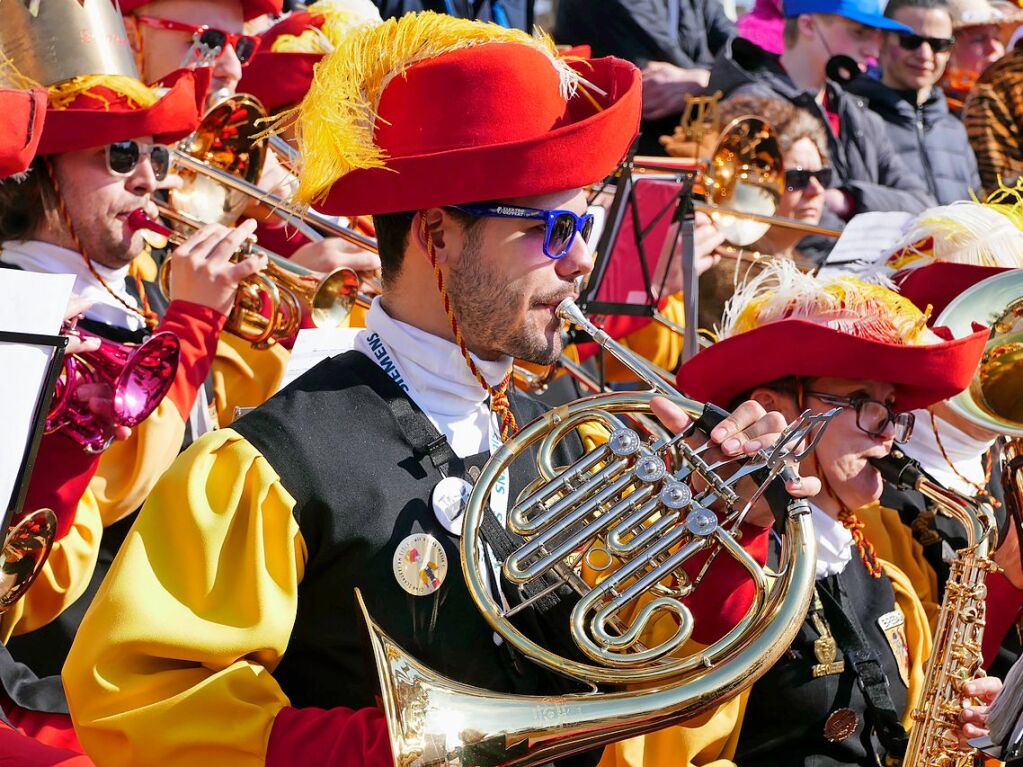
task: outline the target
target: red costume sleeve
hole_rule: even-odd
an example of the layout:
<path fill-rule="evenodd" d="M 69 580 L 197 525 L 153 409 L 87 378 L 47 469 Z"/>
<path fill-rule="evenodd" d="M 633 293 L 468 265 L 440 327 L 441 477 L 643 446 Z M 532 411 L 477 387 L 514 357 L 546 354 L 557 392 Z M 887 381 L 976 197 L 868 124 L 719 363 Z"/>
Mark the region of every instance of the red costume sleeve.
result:
<path fill-rule="evenodd" d="M 45 508 L 51 509 L 56 515 L 58 524 L 57 539 L 64 537 L 72 525 L 78 504 L 97 469 L 101 454 L 89 454 L 76 442 L 59 430 L 53 434 L 43 435 L 31 475 L 27 496 L 23 507 L 26 513 Z"/>
<path fill-rule="evenodd" d="M 988 575 L 985 582 L 987 589 L 987 608 L 983 639 L 983 655 L 985 668 L 992 663 L 1007 633 L 1019 616 L 1020 610 L 1023 605 L 1023 591 L 1017 590 L 1003 573 L 995 572 Z"/>
<path fill-rule="evenodd" d="M 174 403 L 183 420 L 187 419 L 196 399 L 198 390 L 206 379 L 212 366 L 219 336 L 227 318 L 213 309 L 186 301 L 176 300 L 171 302 L 156 330 L 172 332 L 179 338 L 181 350 L 175 381 L 167 395 L 167 399 Z"/>
<path fill-rule="evenodd" d="M 266 757 L 266 767 L 288 767 L 298 764 L 314 767 L 319 764 L 334 767 L 392 767 L 393 763 L 384 713 L 380 709 L 370 708 L 355 710 L 344 708 L 323 709 L 286 707 L 277 714 L 271 732 Z"/>

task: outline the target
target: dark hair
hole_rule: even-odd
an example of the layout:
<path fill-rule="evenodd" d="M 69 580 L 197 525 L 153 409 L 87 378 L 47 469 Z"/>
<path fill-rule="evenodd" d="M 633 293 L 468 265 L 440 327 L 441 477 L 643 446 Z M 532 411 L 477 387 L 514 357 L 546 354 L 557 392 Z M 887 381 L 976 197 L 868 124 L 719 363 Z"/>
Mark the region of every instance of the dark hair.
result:
<path fill-rule="evenodd" d="M 12 240 L 26 239 L 43 226 L 48 209 L 52 209 L 55 201 L 53 191 L 44 165 L 46 158 L 37 157 L 26 172 L 0 181 L 0 243 Z"/>
<path fill-rule="evenodd" d="M 754 391 L 761 389 L 769 389 L 782 394 L 787 394 L 795 398 L 798 394 L 801 378 L 800 376 L 793 375 L 789 375 L 770 382 L 758 385 L 735 397 L 729 404 L 730 410 L 733 410 L 743 402 L 749 400 Z"/>
<path fill-rule="evenodd" d="M 393 281 L 400 273 L 408 243 L 414 211 L 372 215 L 378 245 L 382 276 L 385 285 Z M 470 215 L 458 210 L 446 208 L 450 216 L 461 224 L 467 232 L 477 225 L 482 219 Z"/>
<path fill-rule="evenodd" d="M 951 10 L 947 0 L 889 0 L 885 8 L 884 15 L 888 18 L 895 18 L 898 11 L 904 8 L 911 8 L 934 9 L 945 11 L 951 16 Z"/>

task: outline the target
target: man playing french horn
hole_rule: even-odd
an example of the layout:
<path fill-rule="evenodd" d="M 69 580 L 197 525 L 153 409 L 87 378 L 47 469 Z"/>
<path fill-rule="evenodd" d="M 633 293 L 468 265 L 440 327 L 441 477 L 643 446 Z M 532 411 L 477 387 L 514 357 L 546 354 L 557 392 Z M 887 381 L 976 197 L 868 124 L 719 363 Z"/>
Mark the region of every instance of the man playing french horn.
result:
<path fill-rule="evenodd" d="M 386 631 L 427 665 L 466 684 L 511 694 L 555 694 L 579 688 L 527 662 L 490 628 L 471 602 L 459 563 L 460 500 L 493 452 L 543 408 L 507 388 L 512 356 L 548 365 L 561 353 L 559 306 L 591 268 L 583 187 L 610 173 L 634 139 L 640 111 L 638 71 L 616 58 L 591 61 L 577 70 L 555 57 L 547 43 L 516 32 L 424 12 L 354 35 L 324 59 L 300 117 L 304 160 L 301 192 L 331 214 L 375 213 L 386 288 L 348 352 L 323 362 L 256 411 L 192 444 L 154 489 L 78 634 L 63 676 L 78 734 L 98 765 L 387 764 L 391 757 L 376 699 L 379 687 L 367 658 L 355 590 Z M 703 457 L 739 457 L 770 448 L 785 426 L 783 419 L 748 401 L 710 430 L 715 444 Z M 536 472 L 514 465 L 491 497 L 515 498 Z M 690 427 L 690 417 L 662 399 L 651 407 L 672 434 Z M 564 641 L 538 614 L 522 615 L 529 634 Z M 814 493 L 818 483 L 792 475 L 786 487 L 794 496 Z M 560 463 L 578 456 L 578 439 L 558 451 Z M 760 525 L 774 520 L 757 506 Z"/>

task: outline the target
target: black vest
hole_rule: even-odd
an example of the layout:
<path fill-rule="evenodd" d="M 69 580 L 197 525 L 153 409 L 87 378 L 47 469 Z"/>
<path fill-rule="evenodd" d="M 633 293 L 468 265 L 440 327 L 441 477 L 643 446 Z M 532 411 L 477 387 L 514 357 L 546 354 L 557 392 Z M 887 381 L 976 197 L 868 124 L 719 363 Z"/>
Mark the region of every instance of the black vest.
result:
<path fill-rule="evenodd" d="M 375 706 L 379 686 L 362 619 L 353 592 L 360 589 L 370 614 L 401 646 L 432 669 L 461 682 L 496 691 L 539 694 L 564 691 L 564 684 L 511 654 L 506 644 L 495 644 L 493 631 L 479 614 L 466 589 L 460 568 L 459 539 L 438 523 L 430 501 L 433 488 L 446 474 L 462 475 L 466 466 L 481 465 L 488 456 L 480 455 L 437 468 L 421 448 L 417 454 L 390 403 L 398 402 L 440 441 L 444 441 L 426 417 L 388 376 L 363 354 L 353 351 L 320 363 L 271 400 L 231 425 L 267 459 L 296 503 L 293 511 L 309 553 L 299 590 L 297 613 L 287 651 L 273 674 L 295 707 Z M 447 576 L 438 590 L 427 596 L 411 596 L 397 582 L 392 563 L 396 548 L 409 534 L 431 534 L 444 548 L 448 562 Z M 511 499 L 536 475 L 532 455 L 520 458 L 511 469 Z M 543 406 L 519 394 L 511 395 L 512 408 L 520 425 L 543 413 Z M 526 610 L 520 627 L 535 638 L 562 646 L 563 640 L 539 628 L 539 621 Z M 582 450 L 577 440 L 569 451 Z"/>
<path fill-rule="evenodd" d="M 814 679 L 811 670 L 817 662 L 814 652 L 814 642 L 819 636 L 808 616 L 789 650 L 751 689 L 734 761 L 742 767 L 834 767 L 854 765 L 877 766 L 885 755 L 871 724 L 872 719 L 848 657 L 843 672 Z M 846 609 L 855 613 L 868 643 L 875 651 L 887 679 L 895 709 L 901 714 L 907 707 L 908 691 L 900 676 L 897 658 L 877 622 L 880 617 L 895 610 L 895 596 L 890 580 L 884 574 L 878 579 L 873 579 L 857 555 L 841 574 L 818 580 L 817 587 L 835 595 Z M 857 715 L 857 728 L 851 736 L 836 743 L 824 737 L 825 723 L 831 713 L 842 708 L 852 709 Z M 839 658 L 844 649 L 839 645 Z"/>

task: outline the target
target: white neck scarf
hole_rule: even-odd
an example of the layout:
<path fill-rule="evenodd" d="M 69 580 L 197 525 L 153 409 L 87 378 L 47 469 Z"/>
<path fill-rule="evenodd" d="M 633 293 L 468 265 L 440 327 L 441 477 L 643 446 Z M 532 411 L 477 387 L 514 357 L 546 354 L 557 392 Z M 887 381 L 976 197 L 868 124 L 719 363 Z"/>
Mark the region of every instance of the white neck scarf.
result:
<path fill-rule="evenodd" d="M 366 328 L 356 336 L 355 348 L 372 359 L 380 360 L 368 343 L 374 333 L 382 341 L 407 385 L 409 395 L 447 439 L 457 456 L 464 457 L 488 450 L 491 419 L 488 395 L 472 374 L 456 344 L 408 324 L 391 318 L 384 309 L 378 296 L 373 302 L 366 316 Z M 472 355 L 474 362 L 490 385 L 495 386 L 505 378 L 512 364 L 510 356 L 489 362 Z"/>
<path fill-rule="evenodd" d="M 41 241 L 11 241 L 4 243 L 2 250 L 2 261 L 31 272 L 75 275 L 74 293 L 93 303 L 85 313 L 86 318 L 108 325 L 135 331 L 144 327 L 143 319 L 120 304 L 90 271 L 82 255 L 72 250 Z M 109 288 L 131 306 L 139 309 L 139 303 L 126 291 L 127 266 L 119 269 L 111 269 L 94 262 L 93 266 Z"/>
<path fill-rule="evenodd" d="M 816 505 L 811 503 L 811 517 L 817 542 L 816 578 L 819 579 L 841 573 L 853 558 L 853 538 L 851 532 L 838 520 L 830 516 Z"/>
<path fill-rule="evenodd" d="M 925 470 L 944 486 L 971 497 L 977 495 L 977 488 L 962 479 L 953 472 L 938 446 L 931 424 L 929 410 L 915 410 L 916 424 L 910 442 L 903 446 L 904 452 L 921 463 Z M 981 457 L 993 446 L 994 440 L 977 440 L 942 419 L 935 417 L 939 437 L 949 459 L 961 475 L 977 485 L 985 486 L 985 471 Z"/>

